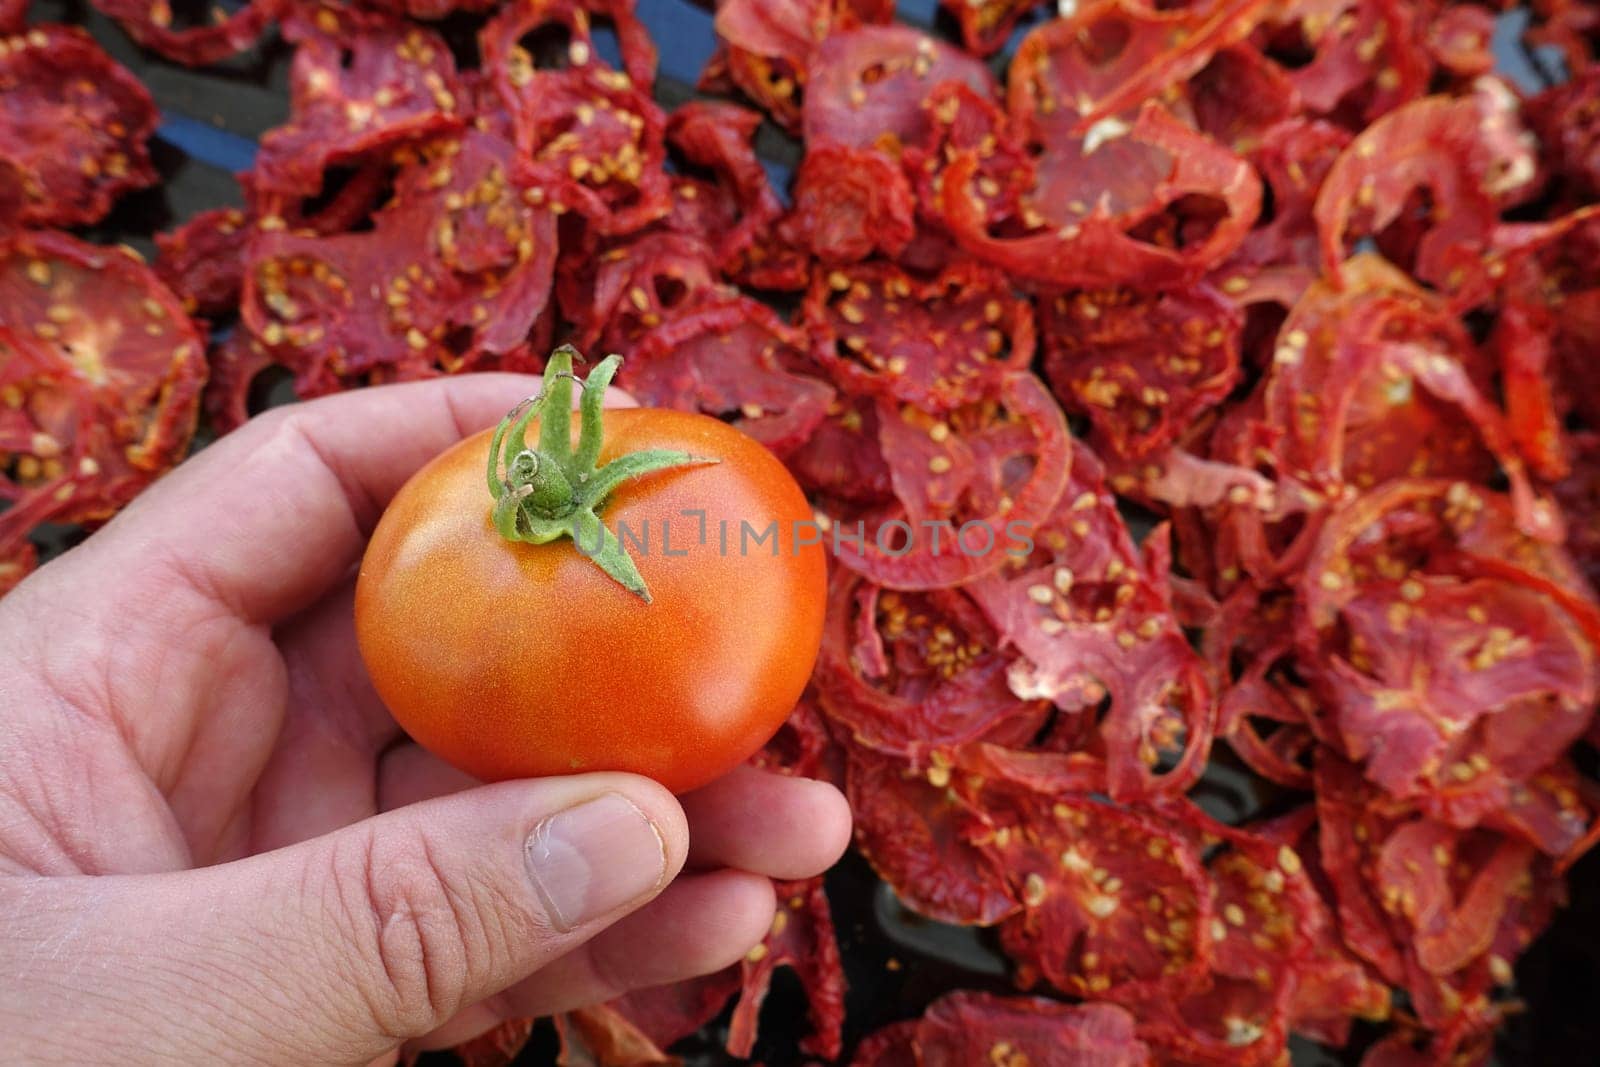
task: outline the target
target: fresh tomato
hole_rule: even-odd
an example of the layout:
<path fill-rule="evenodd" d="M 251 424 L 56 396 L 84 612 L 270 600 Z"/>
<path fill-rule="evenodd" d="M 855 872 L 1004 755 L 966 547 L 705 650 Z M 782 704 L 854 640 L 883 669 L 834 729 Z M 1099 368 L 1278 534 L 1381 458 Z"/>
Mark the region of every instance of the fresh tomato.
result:
<path fill-rule="evenodd" d="M 412 738 L 452 764 L 486 781 L 611 769 L 644 774 L 680 793 L 704 784 L 746 760 L 778 730 L 802 693 L 819 649 L 826 598 L 825 560 L 808 502 L 783 465 L 759 443 L 714 418 L 671 410 L 600 408 L 615 358 L 597 367 L 585 387 L 577 445 L 570 422 L 571 351 L 554 354 L 542 394 L 493 430 L 466 439 L 425 466 L 399 491 L 376 528 L 360 568 L 355 603 L 358 642 L 377 692 Z"/>

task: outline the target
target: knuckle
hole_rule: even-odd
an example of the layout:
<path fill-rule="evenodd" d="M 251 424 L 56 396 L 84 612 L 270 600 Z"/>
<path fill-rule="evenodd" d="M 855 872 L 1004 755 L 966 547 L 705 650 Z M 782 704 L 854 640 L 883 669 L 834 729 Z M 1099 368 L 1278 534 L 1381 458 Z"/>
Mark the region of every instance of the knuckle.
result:
<path fill-rule="evenodd" d="M 347 872 L 338 888 L 340 910 L 349 922 L 363 967 L 358 982 L 374 1023 L 383 1034 L 399 1039 L 418 1036 L 434 1028 L 464 1006 L 475 948 L 483 942 L 481 924 L 439 865 L 435 864 L 421 836 L 392 837 L 373 834 L 358 843 L 359 854 L 339 868 Z"/>

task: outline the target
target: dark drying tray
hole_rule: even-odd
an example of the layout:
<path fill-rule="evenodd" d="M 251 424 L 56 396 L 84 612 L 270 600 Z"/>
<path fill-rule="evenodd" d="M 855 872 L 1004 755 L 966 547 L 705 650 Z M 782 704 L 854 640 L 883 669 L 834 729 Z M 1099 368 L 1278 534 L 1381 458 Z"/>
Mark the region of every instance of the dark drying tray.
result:
<path fill-rule="evenodd" d="M 231 174 L 250 167 L 259 135 L 287 119 L 290 49 L 274 37 L 242 56 L 206 70 L 190 70 L 147 54 L 82 0 L 38 0 L 32 21 L 81 24 L 149 87 L 163 115 L 151 152 L 163 180 L 157 187 L 124 197 L 110 217 L 88 234 L 94 240 L 125 242 L 152 256 L 151 236 L 211 207 L 240 205 L 242 198 Z M 917 1016 L 933 998 L 960 987 L 1010 992 L 1006 961 L 987 932 L 929 922 L 906 911 L 859 857 L 851 853 L 827 876 L 848 981 L 846 1054 L 862 1036 L 896 1020 Z M 1517 988 L 1526 1007 L 1506 1025 L 1495 1058 L 1500 1065 L 1600 1063 L 1600 854 L 1590 854 L 1570 875 L 1573 902 L 1517 967 Z M 686 0 L 638 0 L 639 14 L 660 50 L 660 73 L 654 95 L 666 107 L 692 98 L 699 71 L 715 47 L 710 10 Z M 791 974 L 780 970 L 762 1012 L 761 1036 L 753 1059 L 770 1067 L 798 1067 L 809 1060 L 797 1051 L 806 1027 L 805 995 Z M 1494 45 L 1501 72 L 1531 92 L 1560 77 L 1558 59 L 1525 51 L 1519 44 L 1527 13 L 1514 10 L 1500 17 Z M 1227 765 L 1225 748 L 1216 757 L 1201 799 L 1219 816 L 1241 817 L 1264 801 L 1244 787 L 1245 776 Z M 800 145 L 768 123 L 758 133 L 757 148 L 781 193 L 800 154 Z M 695 1067 L 731 1062 L 722 1048 L 726 1017 L 675 1048 Z M 1296 1067 L 1358 1062 L 1360 1046 L 1374 1033 L 1359 1033 L 1351 1049 L 1336 1054 L 1302 1041 L 1293 1048 Z M 898 6 L 901 20 L 949 34 L 950 27 L 933 0 L 904 0 Z M 470 57 L 478 19 L 452 18 L 440 27 L 448 39 Z M 544 1065 L 553 1061 L 555 1041 L 548 1029 L 540 1031 L 519 1063 Z M 601 30 L 598 48 L 616 62 L 616 42 Z M 262 404 L 288 398 L 282 387 L 262 396 Z M 63 530 L 54 539 L 58 548 L 74 538 Z"/>

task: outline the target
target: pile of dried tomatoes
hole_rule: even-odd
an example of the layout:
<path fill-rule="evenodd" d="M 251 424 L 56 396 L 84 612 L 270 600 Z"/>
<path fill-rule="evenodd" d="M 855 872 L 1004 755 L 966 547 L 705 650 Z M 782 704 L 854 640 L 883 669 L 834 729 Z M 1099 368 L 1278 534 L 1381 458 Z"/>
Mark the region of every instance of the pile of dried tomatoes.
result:
<path fill-rule="evenodd" d="M 1431 0 L 1083 0 L 1046 19 L 1034 0 L 947 0 L 955 42 L 895 22 L 887 0 L 721 0 L 703 98 L 666 112 L 651 96 L 657 55 L 629 0 L 377 0 L 350 6 L 255 0 L 212 25 L 177 27 L 166 1 L 93 0 L 144 46 L 180 63 L 209 64 L 250 46 L 273 25 L 294 48 L 291 118 L 263 139 L 239 209 L 205 212 L 162 237 L 155 265 L 69 233 L 102 218 L 120 193 L 157 180 L 145 146 L 158 118 L 148 92 L 78 29 L 26 23 L 26 0 L 1 2 L 0 203 L 0 590 L 35 565 L 35 526 L 103 520 L 184 454 L 201 410 L 218 433 L 241 423 L 258 372 L 286 367 L 300 395 L 483 369 L 537 370 L 555 341 L 626 356 L 621 383 L 643 402 L 721 415 L 773 449 L 806 487 L 835 552 L 827 635 L 811 691 L 762 761 L 843 784 L 856 813 L 858 850 L 910 909 L 938 921 L 991 928 L 1023 995 L 959 992 L 845 1050 L 843 973 L 822 883 L 785 884 L 772 935 L 737 969 L 558 1019 L 574 1063 L 646 1064 L 736 1000 L 727 1049 L 748 1055 L 773 969 L 795 968 L 811 1000 L 810 1054 L 871 1067 L 989 1063 L 1280 1064 L 1290 1032 L 1341 1047 L 1358 1019 L 1388 1026 L 1364 1064 L 1482 1063 L 1515 996 L 1512 966 L 1563 901 L 1563 872 L 1600 834 L 1600 792 L 1573 759 L 1597 739 L 1600 458 L 1600 10 L 1583 0 L 1536 0 L 1526 32 L 1568 68 L 1556 87 L 1530 95 L 1492 73 L 1493 9 Z M 1201 776 L 1220 762 L 1247 766 L 1266 801 L 1258 816 L 1222 822 L 1193 800 Z M 775 188 L 751 144 L 764 121 L 804 142 L 792 189 Z M 445 15 L 479 21 L 470 63 L 438 31 Z M 479 1064 L 516 1051 L 524 1026 L 461 1050 Z M 1025 18 L 1032 26 L 1003 65 L 995 57 Z"/>

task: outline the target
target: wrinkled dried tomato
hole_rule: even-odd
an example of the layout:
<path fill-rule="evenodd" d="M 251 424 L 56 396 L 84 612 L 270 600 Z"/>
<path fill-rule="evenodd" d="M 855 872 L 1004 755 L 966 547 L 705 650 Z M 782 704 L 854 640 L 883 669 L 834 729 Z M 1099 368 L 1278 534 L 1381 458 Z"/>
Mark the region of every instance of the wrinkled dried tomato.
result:
<path fill-rule="evenodd" d="M 1006 374 L 1029 366 L 1034 353 L 1034 323 L 1030 303 L 1017 298 L 1002 274 L 972 263 L 958 264 L 925 281 L 887 264 L 873 263 L 854 268 L 816 271 L 803 309 L 817 359 L 847 391 L 908 403 L 927 413 L 945 413 L 996 395 Z"/>
<path fill-rule="evenodd" d="M 733 104 L 693 100 L 673 112 L 664 131 L 668 142 L 691 164 L 711 172 L 717 184 L 693 199 L 710 200 L 712 192 L 720 194 L 730 207 L 726 228 L 718 227 L 702 235 L 714 244 L 717 262 L 730 268 L 782 213 L 784 208 L 755 152 L 752 141 L 761 120 L 760 114 Z"/>
<path fill-rule="evenodd" d="M 1170 445 L 1181 431 L 1229 394 L 1239 377 L 1239 341 L 1243 318 L 1230 302 L 1204 285 L 1183 291 L 1149 296 L 1127 291 L 1087 291 L 1040 299 L 1046 376 L 1067 408 L 1087 413 L 1101 439 L 1115 452 L 1132 459 Z"/>
<path fill-rule="evenodd" d="M 782 456 L 804 442 L 827 413 L 835 392 L 824 380 L 791 370 L 804 359 L 805 339 L 765 306 L 740 295 L 685 305 L 682 311 L 638 337 L 617 380 L 641 402 L 722 416 L 735 416 L 734 424 Z"/>
<path fill-rule="evenodd" d="M 913 193 L 899 165 L 878 152 L 839 145 L 828 145 L 808 151 L 798 173 L 793 192 L 794 206 L 777 231 L 785 243 L 804 250 L 823 264 L 842 264 L 863 260 L 877 252 L 892 258 L 900 253 L 915 235 Z"/>
<path fill-rule="evenodd" d="M 1342 280 L 1347 242 L 1358 237 L 1375 234 L 1388 253 L 1421 280 L 1452 292 L 1483 284 L 1484 257 L 1490 247 L 1499 207 L 1528 190 L 1535 172 L 1533 142 L 1516 121 L 1514 96 L 1498 83 L 1484 81 L 1473 95 L 1462 98 L 1430 97 L 1390 113 L 1359 134 L 1330 169 L 1318 195 L 1315 210 L 1326 275 Z"/>
<path fill-rule="evenodd" d="M 1206 871 L 1185 836 L 1151 815 L 1062 790 L 1074 772 L 1056 767 L 1071 756 L 1021 752 L 986 746 L 966 771 L 980 776 L 974 801 L 993 818 L 994 828 L 986 844 L 1000 859 L 1022 909 L 1001 926 L 1002 945 L 1017 965 L 1017 981 L 1024 989 L 1040 979 L 1074 995 L 1133 1000 L 1172 997 L 1194 986 L 1210 961 L 1212 904 Z"/>
<path fill-rule="evenodd" d="M 803 132 L 808 149 L 836 145 L 849 148 L 878 150 L 897 160 L 904 146 L 922 142 L 928 136 L 930 118 L 920 105 L 940 82 L 960 81 L 984 96 L 994 97 L 998 90 L 992 75 L 981 63 L 938 40 L 904 25 L 866 27 L 831 35 L 822 42 L 811 64 L 804 113 Z"/>
<path fill-rule="evenodd" d="M 1012 116 L 1047 148 L 1037 162 L 1035 187 L 1023 198 L 1020 217 L 1029 230 L 1016 236 L 990 232 L 987 207 L 977 180 L 981 162 L 975 153 L 960 153 L 945 171 L 937 207 L 941 222 L 965 250 L 1021 278 L 1060 288 L 1170 285 L 1195 279 L 1235 250 L 1256 218 L 1261 200 L 1261 182 L 1248 163 L 1173 117 L 1157 104 L 1146 104 L 1131 123 L 1112 118 L 1085 137 L 1074 137 L 1063 122 L 1035 125 L 1030 114 Z"/>
<path fill-rule="evenodd" d="M 1004 1064 L 1022 1063 L 1057 1064 L 1061 1067 L 1140 1067 L 1149 1062 L 1149 1052 L 1135 1035 L 1134 1020 L 1126 1011 L 1109 1004 L 1069 1005 L 1037 997 L 1002 997 L 983 993 L 959 991 L 937 999 L 917 1023 L 910 1040 L 922 1067 L 953 1067 L 981 1063 Z"/>
<path fill-rule="evenodd" d="M 294 371 L 301 396 L 318 395 L 369 375 L 409 377 L 492 364 L 530 368 L 532 361 L 519 364 L 549 296 L 556 241 L 554 218 L 547 209 L 530 206 L 512 175 L 513 147 L 492 134 L 471 130 L 461 135 L 436 141 L 411 155 L 396 178 L 395 198 L 375 216 L 372 231 L 322 236 L 259 226 L 251 242 L 240 314 L 253 335 Z"/>
<path fill-rule="evenodd" d="M 438 35 L 396 18 L 321 8 L 311 18 L 294 17 L 286 25 L 285 34 L 297 46 L 291 74 L 291 119 L 263 136 L 251 179 L 258 192 L 306 196 L 319 192 L 328 166 L 402 144 L 449 132 L 461 126 L 466 107 L 450 50 Z"/>
<path fill-rule="evenodd" d="M 170 60 L 190 66 L 210 65 L 253 47 L 272 24 L 289 9 L 289 0 L 249 0 L 231 12 L 219 7 L 209 9 L 214 20 L 210 24 L 175 28 L 175 13 L 170 0 L 91 0 L 95 8 L 118 23 L 134 41 Z"/>
<path fill-rule="evenodd" d="M 734 1056 L 747 1059 L 754 1049 L 759 1013 L 775 969 L 783 966 L 796 971 L 807 997 L 812 1031 L 799 1041 L 801 1050 L 830 1060 L 839 1056 L 842 1046 L 845 981 L 829 906 L 820 877 L 807 880 L 774 883 L 778 904 L 772 927 L 766 939 L 741 962 L 742 991 L 730 1023 L 727 1050 Z"/>
<path fill-rule="evenodd" d="M 1048 707 L 1041 701 L 1021 701 L 1010 692 L 1006 677 L 1011 657 L 1001 653 L 992 626 L 969 596 L 956 589 L 941 589 L 922 594 L 885 590 L 842 568 L 832 578 L 827 626 L 815 678 L 822 709 L 834 726 L 848 731 L 853 743 L 905 758 L 912 767 L 938 767 L 942 748 L 979 739 L 1019 747 L 1027 745 L 1044 725 Z"/>
<path fill-rule="evenodd" d="M 1173 617 L 1166 582 L 1168 565 L 1163 534 L 1152 534 L 1147 555 L 1141 558 L 1100 476 L 1099 464 L 1083 445 L 1075 447 L 1071 483 L 1053 513 L 1032 532 L 1033 551 L 969 586 L 1008 644 L 1022 653 L 1010 676 L 1012 691 L 1025 698 L 1048 699 L 1075 718 L 1098 723 L 1092 754 L 1106 762 L 1109 793 L 1117 799 L 1137 799 L 1156 793 L 1178 793 L 1192 785 L 1203 769 L 1213 730 L 1213 699 L 1205 670 Z"/>
<path fill-rule="evenodd" d="M 158 123 L 158 113 L 148 91 L 133 75 L 110 58 L 83 30 L 65 26 L 42 26 L 0 41 L 0 225 L 71 226 L 100 221 L 120 194 L 152 184 L 158 179 L 145 144 Z"/>
<path fill-rule="evenodd" d="M 1331 517 L 1305 567 L 1297 626 L 1301 670 L 1311 679 L 1350 757 L 1365 764 L 1365 773 L 1394 797 L 1444 790 L 1491 791 L 1490 807 L 1502 807 L 1511 784 L 1551 763 L 1585 730 L 1597 691 L 1596 654 L 1583 619 L 1548 594 L 1548 572 L 1572 577 L 1572 566 L 1558 548 L 1516 533 L 1506 499 L 1459 482 L 1395 481 L 1347 505 Z M 1481 555 L 1500 562 L 1489 575 L 1475 570 L 1470 560 Z M 1476 822 L 1463 806 L 1464 826 Z"/>
<path fill-rule="evenodd" d="M 858 515 L 830 515 L 828 525 L 836 558 L 842 564 L 889 588 L 916 589 L 958 584 L 999 569 L 1011 554 L 1026 553 L 1032 529 L 1046 518 L 1066 487 L 1071 461 L 1070 438 L 1061 413 L 1040 381 L 1027 372 L 1013 372 L 1002 378 L 996 398 L 936 416 L 913 406 L 879 401 L 878 437 L 898 505 Z"/>
<path fill-rule="evenodd" d="M 242 280 L 243 262 L 250 235 L 250 221 L 244 212 L 234 208 L 220 208 L 199 213 L 174 231 L 155 235 L 159 256 L 154 265 L 155 272 L 180 298 L 189 313 L 208 317 L 225 315 L 237 306 Z"/>
<path fill-rule="evenodd" d="M 107 518 L 186 454 L 206 374 L 202 338 L 178 301 L 130 249 L 94 247 L 59 232 L 22 232 L 0 242 L 0 457 L 0 499 L 12 505 L 0 513 L 0 543 L 15 568 L 31 563 L 31 552 L 16 547 L 33 527 L 43 522 L 95 522 Z"/>
<path fill-rule="evenodd" d="M 725 48 L 716 60 L 730 81 L 760 106 L 780 125 L 793 132 L 799 130 L 801 105 L 817 45 L 835 31 L 842 32 L 863 24 L 889 22 L 894 6 L 885 0 L 727 0 L 717 5 L 715 29 Z"/>
<path fill-rule="evenodd" d="M 1002 860 L 991 847 L 995 828 L 992 816 L 950 786 L 956 771 L 949 753 L 929 757 L 928 766 L 920 772 L 898 757 L 877 754 L 840 736 L 846 748 L 846 793 L 855 820 L 856 848 L 907 907 L 933 920 L 970 925 L 992 925 L 1017 911 L 1019 905 Z"/>

